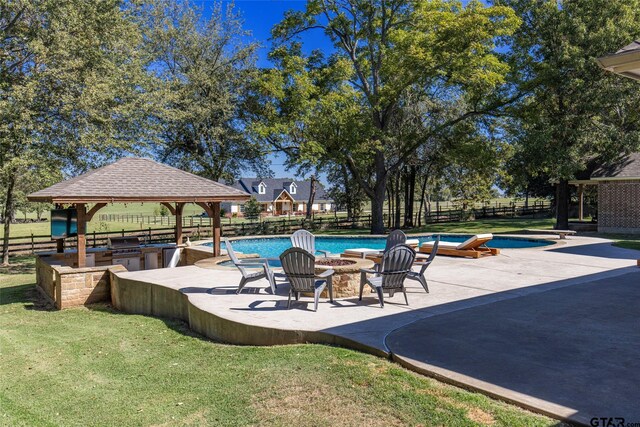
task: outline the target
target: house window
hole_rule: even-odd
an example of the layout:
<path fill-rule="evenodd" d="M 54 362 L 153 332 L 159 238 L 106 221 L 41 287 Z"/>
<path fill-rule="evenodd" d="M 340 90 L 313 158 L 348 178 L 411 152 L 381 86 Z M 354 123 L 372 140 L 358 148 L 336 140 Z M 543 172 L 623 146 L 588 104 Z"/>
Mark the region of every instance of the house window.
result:
<path fill-rule="evenodd" d="M 261 194 L 265 194 L 266 192 L 266 185 L 264 183 L 260 183 L 258 187 L 258 193 Z"/>
<path fill-rule="evenodd" d="M 290 189 L 289 193 L 292 194 L 296 194 L 296 187 L 297 187 L 295 183 L 291 183 L 290 185 Z"/>

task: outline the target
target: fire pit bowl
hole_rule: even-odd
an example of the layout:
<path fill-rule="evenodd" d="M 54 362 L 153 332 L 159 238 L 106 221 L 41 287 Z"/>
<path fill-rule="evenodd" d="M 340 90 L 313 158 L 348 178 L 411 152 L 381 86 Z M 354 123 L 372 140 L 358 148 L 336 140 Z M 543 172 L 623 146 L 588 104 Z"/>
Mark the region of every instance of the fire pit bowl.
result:
<path fill-rule="evenodd" d="M 315 269 L 316 274 L 319 274 L 326 270 L 331 269 L 335 271 L 333 278 L 333 293 L 335 298 L 350 297 L 358 296 L 360 280 L 360 269 L 364 268 L 368 269 L 373 268 L 374 262 L 367 259 L 322 258 L 316 258 Z M 326 288 L 322 293 L 322 297 L 328 297 L 328 292 Z M 365 288 L 366 293 L 371 291 Z"/>
<path fill-rule="evenodd" d="M 341 259 L 339 258 L 321 258 L 316 260 L 315 265 L 318 266 L 341 267 L 346 266 L 353 266 L 356 262 L 352 260 Z"/>

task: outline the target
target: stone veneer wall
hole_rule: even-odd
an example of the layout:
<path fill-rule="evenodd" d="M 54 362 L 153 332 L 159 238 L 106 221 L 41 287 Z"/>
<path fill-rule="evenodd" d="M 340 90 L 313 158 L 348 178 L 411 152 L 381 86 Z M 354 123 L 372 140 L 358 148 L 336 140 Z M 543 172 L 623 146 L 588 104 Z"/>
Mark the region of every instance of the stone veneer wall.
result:
<path fill-rule="evenodd" d="M 119 265 L 98 267 L 74 268 L 49 264 L 45 258 L 36 257 L 36 277 L 37 285 L 42 294 L 54 304 L 57 309 L 61 309 L 110 300 L 109 270 L 120 271 L 127 271 L 125 267 Z"/>
<path fill-rule="evenodd" d="M 180 265 L 192 265 L 196 262 L 204 259 L 213 257 L 213 248 L 209 247 L 201 246 L 195 246 L 193 247 L 185 247 L 182 252 Z"/>
<path fill-rule="evenodd" d="M 601 181 L 598 186 L 598 232 L 623 233 L 640 233 L 640 180 L 614 180 L 610 181 Z"/>

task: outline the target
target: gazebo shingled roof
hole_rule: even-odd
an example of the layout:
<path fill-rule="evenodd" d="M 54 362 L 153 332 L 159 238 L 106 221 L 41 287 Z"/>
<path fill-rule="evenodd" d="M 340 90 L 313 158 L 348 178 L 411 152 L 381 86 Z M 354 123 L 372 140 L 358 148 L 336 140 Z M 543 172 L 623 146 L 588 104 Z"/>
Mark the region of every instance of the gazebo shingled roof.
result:
<path fill-rule="evenodd" d="M 77 238 L 77 267 L 84 267 L 86 262 L 86 246 L 85 225 L 97 211 L 109 203 L 125 202 L 154 202 L 164 204 L 176 218 L 176 244 L 182 244 L 182 211 L 185 203 L 196 203 L 204 209 L 211 219 L 213 239 L 213 256 L 220 255 L 221 226 L 220 221 L 220 201 L 244 201 L 250 198 L 249 194 L 240 190 L 149 159 L 128 157 L 120 159 L 114 163 L 59 183 L 29 195 L 28 200 L 35 202 L 48 202 L 60 204 L 74 204 L 77 212 L 78 233 Z M 58 252 L 63 251 L 62 239 L 58 239 Z M 86 210 L 89 203 L 95 204 L 90 210 Z"/>
<path fill-rule="evenodd" d="M 58 183 L 29 195 L 28 200 L 38 202 L 68 203 L 129 202 L 202 202 L 248 200 L 249 196 L 245 192 L 225 185 L 149 159 L 128 157 L 101 168 L 93 170 L 71 179 Z"/>

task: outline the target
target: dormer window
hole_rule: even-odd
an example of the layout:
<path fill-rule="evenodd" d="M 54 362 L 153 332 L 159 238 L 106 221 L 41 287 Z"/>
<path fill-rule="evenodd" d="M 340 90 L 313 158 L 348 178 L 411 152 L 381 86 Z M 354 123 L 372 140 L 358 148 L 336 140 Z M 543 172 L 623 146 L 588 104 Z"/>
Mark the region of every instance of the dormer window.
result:
<path fill-rule="evenodd" d="M 289 192 L 291 194 L 296 194 L 296 190 L 297 188 L 296 184 L 292 182 L 290 185 Z"/>
<path fill-rule="evenodd" d="M 258 187 L 258 193 L 261 194 L 265 194 L 266 192 L 266 185 L 262 182 L 261 182 Z"/>

